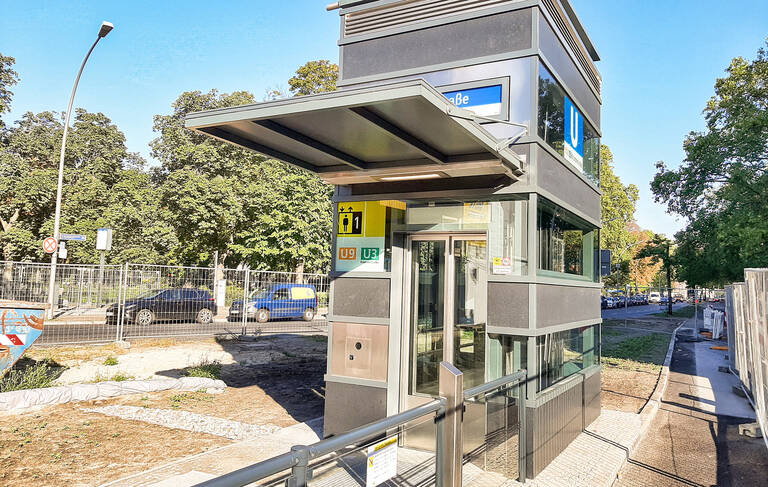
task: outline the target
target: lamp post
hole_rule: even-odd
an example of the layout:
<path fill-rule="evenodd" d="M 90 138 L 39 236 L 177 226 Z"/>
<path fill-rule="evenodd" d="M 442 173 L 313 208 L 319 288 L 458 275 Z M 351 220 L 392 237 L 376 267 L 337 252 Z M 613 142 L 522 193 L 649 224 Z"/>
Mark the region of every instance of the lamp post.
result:
<path fill-rule="evenodd" d="M 74 99 L 80 78 L 86 63 L 89 57 L 99 41 L 107 35 L 113 28 L 113 24 L 109 22 L 104 21 L 101 25 L 96 39 L 87 53 L 79 69 L 71 94 L 66 114 L 61 146 L 59 163 L 55 213 L 53 236 L 58 243 L 60 239 L 60 220 L 63 178 L 65 151 L 69 123 Z M 48 299 L 49 308 L 47 312 L 48 318 L 52 320 L 56 298 L 55 294 L 55 279 L 57 259 L 57 253 L 55 250 L 51 257 L 51 266 Z"/>

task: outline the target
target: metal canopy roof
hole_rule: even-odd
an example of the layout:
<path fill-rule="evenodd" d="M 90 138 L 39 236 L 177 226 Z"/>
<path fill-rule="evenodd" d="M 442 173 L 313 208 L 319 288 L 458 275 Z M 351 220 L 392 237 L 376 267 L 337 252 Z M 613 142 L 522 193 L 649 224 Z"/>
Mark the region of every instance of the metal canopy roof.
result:
<path fill-rule="evenodd" d="M 522 173 L 520 158 L 509 148 L 509 141 L 499 141 L 476 122 L 471 112 L 456 107 L 422 79 L 388 85 L 353 89 L 249 105 L 192 113 L 185 120 L 186 127 L 306 169 L 316 173 L 324 180 L 334 184 L 350 184 L 411 179 L 505 174 L 514 180 Z"/>

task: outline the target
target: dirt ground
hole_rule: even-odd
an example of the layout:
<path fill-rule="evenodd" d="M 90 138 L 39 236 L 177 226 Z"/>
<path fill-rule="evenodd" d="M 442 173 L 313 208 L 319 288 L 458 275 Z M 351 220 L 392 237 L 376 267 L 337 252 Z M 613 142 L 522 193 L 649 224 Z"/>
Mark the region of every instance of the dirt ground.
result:
<path fill-rule="evenodd" d="M 93 486 L 230 443 L 228 439 L 212 435 L 184 431 L 82 411 L 87 408 L 116 404 L 132 405 L 149 408 L 181 410 L 252 424 L 287 426 L 322 416 L 324 404 L 324 373 L 326 369 L 326 336 L 281 335 L 243 342 L 223 341 L 219 345 L 240 361 L 222 365 L 221 376 L 228 386 L 222 394 L 169 391 L 48 407 L 24 414 L 0 416 L 0 485 L 72 486 Z M 108 350 L 92 350 L 99 347 L 69 347 L 63 350 L 45 349 L 34 353 L 72 363 L 77 360 L 100 360 L 102 356 L 120 354 L 120 350 L 107 346 Z M 258 350 L 269 350 L 272 360 L 267 363 L 247 361 Z M 180 376 L 181 370 L 169 369 L 160 373 L 171 377 Z M 134 351 L 157 345 L 137 344 L 130 348 Z M 180 345 L 175 341 L 166 346 Z"/>
<path fill-rule="evenodd" d="M 682 319 L 678 318 L 652 318 L 643 319 L 621 320 L 605 320 L 602 329 L 603 358 L 602 387 L 602 407 L 609 409 L 635 413 L 639 413 L 650 397 L 655 389 L 674 329 L 679 325 Z"/>

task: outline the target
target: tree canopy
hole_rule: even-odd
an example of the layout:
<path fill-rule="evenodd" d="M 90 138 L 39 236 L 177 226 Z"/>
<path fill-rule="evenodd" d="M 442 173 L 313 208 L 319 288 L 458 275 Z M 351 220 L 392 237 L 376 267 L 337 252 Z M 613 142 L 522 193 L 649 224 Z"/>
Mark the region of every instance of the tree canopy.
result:
<path fill-rule="evenodd" d="M 726 72 L 727 76 L 716 80 L 714 91 L 704 110 L 706 131 L 689 133 L 683 144 L 686 157 L 678 168 L 672 169 L 663 162 L 657 163 L 657 173 L 651 184 L 656 201 L 665 203 L 669 211 L 686 217 L 691 223 L 677 235 L 679 276 L 691 285 L 719 285 L 742 278 L 744 267 L 768 267 L 768 51 L 762 47 L 753 62 L 740 57 L 733 59 Z"/>
<path fill-rule="evenodd" d="M 111 263 L 127 262 L 211 265 L 217 251 L 221 266 L 247 265 L 255 269 L 324 271 L 329 267 L 332 214 L 331 187 L 312 174 L 252 152 L 185 129 L 184 118 L 189 112 L 254 103 L 257 99 L 247 91 L 222 93 L 215 90 L 183 92 L 172 104 L 170 113 L 155 116 L 153 128 L 159 136 L 150 143 L 151 155 L 160 163 L 150 167 L 139 155 L 127 151 L 124 135 L 105 114 L 76 110 L 66 146 L 61 232 L 86 234 L 89 243 L 68 245 L 68 262 L 97 263 L 98 255 L 93 245 L 98 227 L 114 228 L 113 249 L 106 260 Z M 52 232 L 59 147 L 63 129 L 63 114 L 55 112 L 27 113 L 12 126 L 0 130 L 0 243 L 3 260 L 39 260 L 45 257 L 40 244 Z M 324 61 L 312 61 L 299 68 L 291 83 L 291 90 L 304 95 L 334 88 L 337 68 Z M 13 59 L 0 56 L 0 95 L 17 77 L 5 75 Z M 0 100 L 9 104 L 11 95 Z"/>

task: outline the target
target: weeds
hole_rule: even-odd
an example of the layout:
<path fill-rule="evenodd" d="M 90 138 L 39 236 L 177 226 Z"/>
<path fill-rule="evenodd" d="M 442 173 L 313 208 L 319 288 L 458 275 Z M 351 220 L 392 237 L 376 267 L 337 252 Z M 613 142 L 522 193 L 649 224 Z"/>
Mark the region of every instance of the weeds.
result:
<path fill-rule="evenodd" d="M 214 400 L 213 396 L 204 392 L 196 391 L 197 392 L 176 394 L 170 397 L 171 407 L 174 409 L 180 409 L 182 405 L 187 404 L 191 402 L 210 402 Z"/>
<path fill-rule="evenodd" d="M 32 364 L 22 363 L 21 366 L 14 367 L 4 378 L 0 379 L 0 392 L 51 387 L 56 379 L 60 376 L 63 371 L 63 367 L 52 361 L 44 360 L 39 362 L 33 362 Z"/>
<path fill-rule="evenodd" d="M 110 377 L 99 374 L 95 375 L 97 376 L 89 383 L 96 383 L 108 381 L 121 382 L 134 379 L 136 377 L 119 372 Z"/>
<path fill-rule="evenodd" d="M 213 361 L 205 360 L 197 364 L 183 369 L 182 374 L 183 376 L 192 377 L 200 377 L 214 379 L 220 379 L 222 366 L 219 361 Z"/>
<path fill-rule="evenodd" d="M 105 359 L 104 364 L 106 366 L 114 366 L 118 365 L 118 359 L 113 356 L 109 356 Z"/>

